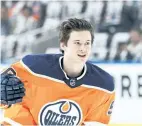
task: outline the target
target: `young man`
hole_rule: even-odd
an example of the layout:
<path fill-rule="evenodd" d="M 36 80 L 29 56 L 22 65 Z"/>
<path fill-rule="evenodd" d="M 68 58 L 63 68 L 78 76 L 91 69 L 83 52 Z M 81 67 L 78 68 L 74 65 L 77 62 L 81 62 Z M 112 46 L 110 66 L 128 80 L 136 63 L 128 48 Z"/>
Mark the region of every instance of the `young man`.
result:
<path fill-rule="evenodd" d="M 61 25 L 59 38 L 60 40 L 60 48 L 64 55 L 51 55 L 47 54 L 39 55 L 29 55 L 25 57 L 19 62 L 16 63 L 11 66 L 11 70 L 15 72 L 17 77 L 20 78 L 23 83 L 26 90 L 26 93 L 21 104 L 15 104 L 5 110 L 5 123 L 13 123 L 25 125 L 67 125 L 71 126 L 76 125 L 88 125 L 88 124 L 93 126 L 97 124 L 105 125 L 109 123 L 115 97 L 113 78 L 107 73 L 98 67 L 88 62 L 87 61 L 91 52 L 91 48 L 93 41 L 94 35 L 92 27 L 90 23 L 85 20 L 73 18 L 63 22 Z"/>

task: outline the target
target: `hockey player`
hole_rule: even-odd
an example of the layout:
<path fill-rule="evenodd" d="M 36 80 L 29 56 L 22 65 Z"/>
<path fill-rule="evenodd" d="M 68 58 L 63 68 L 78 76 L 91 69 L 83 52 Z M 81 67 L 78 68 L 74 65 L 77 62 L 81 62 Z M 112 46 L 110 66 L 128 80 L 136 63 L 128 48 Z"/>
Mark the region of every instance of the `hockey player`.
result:
<path fill-rule="evenodd" d="M 24 95 L 26 96 L 20 95 L 19 99 L 23 98 L 22 102 L 18 104 L 14 103 L 18 102 L 16 97 L 13 103 L 9 102 L 13 105 L 5 110 L 3 124 L 36 125 L 61 125 L 65 126 L 81 125 L 83 124 L 91 126 L 96 126 L 96 124 L 103 126 L 108 124 L 111 116 L 115 95 L 113 78 L 106 72 L 100 68 L 88 62 L 87 61 L 91 52 L 91 48 L 94 40 L 94 34 L 93 29 L 90 23 L 83 19 L 71 18 L 61 24 L 59 36 L 60 44 L 60 48 L 63 54 L 63 55 L 58 54 L 50 55 L 52 54 L 33 55 L 29 55 L 25 56 L 22 60 L 16 63 L 11 65 L 10 69 L 22 82 L 18 81 L 20 84 L 23 83 L 26 90 Z M 10 80 L 6 82 L 3 84 L 11 83 Z M 8 75 L 8 72 L 4 72 L 4 75 Z M 21 86 L 23 93 L 24 93 L 23 87 Z"/>

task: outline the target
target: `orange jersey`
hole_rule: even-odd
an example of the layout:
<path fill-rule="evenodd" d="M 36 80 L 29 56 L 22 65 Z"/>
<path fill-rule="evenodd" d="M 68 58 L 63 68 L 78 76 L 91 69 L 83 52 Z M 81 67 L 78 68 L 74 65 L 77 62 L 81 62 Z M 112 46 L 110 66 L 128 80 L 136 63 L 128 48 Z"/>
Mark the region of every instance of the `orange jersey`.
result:
<path fill-rule="evenodd" d="M 113 78 L 107 73 L 98 67 L 88 62 L 86 64 L 82 73 L 79 77 L 75 78 L 71 78 L 66 75 L 62 68 L 62 63 L 63 57 L 60 55 L 51 55 L 46 54 L 42 55 L 29 55 L 25 57 L 20 61 L 12 65 L 11 68 L 15 71 L 17 76 L 21 79 L 24 84 L 26 89 L 26 93 L 21 104 L 17 104 L 13 105 L 9 108 L 5 109 L 5 117 L 10 119 L 23 125 L 79 125 L 89 121 L 94 122 L 100 122 L 106 124 L 109 122 L 115 96 Z"/>

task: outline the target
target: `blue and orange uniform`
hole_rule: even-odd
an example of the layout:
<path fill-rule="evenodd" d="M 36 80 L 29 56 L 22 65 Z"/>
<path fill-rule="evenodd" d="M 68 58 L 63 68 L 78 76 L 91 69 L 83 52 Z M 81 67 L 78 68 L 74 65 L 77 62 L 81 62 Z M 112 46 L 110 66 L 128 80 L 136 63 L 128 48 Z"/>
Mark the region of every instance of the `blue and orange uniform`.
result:
<path fill-rule="evenodd" d="M 81 75 L 76 78 L 72 78 L 66 75 L 66 74 L 63 70 L 63 55 L 42 54 L 44 55 L 29 55 L 25 56 L 22 60 L 15 63 L 10 66 L 15 72 L 17 77 L 19 77 L 24 84 L 26 91 L 26 95 L 25 95 L 21 104 L 14 104 L 9 108 L 5 109 L 5 113 L 4 116 L 14 121 L 23 125 L 79 125 L 89 121 L 94 122 L 99 122 L 104 124 L 108 124 L 110 118 L 115 97 L 114 85 L 113 78 L 106 72 L 100 68 L 88 62 L 87 61 L 81 74 Z"/>

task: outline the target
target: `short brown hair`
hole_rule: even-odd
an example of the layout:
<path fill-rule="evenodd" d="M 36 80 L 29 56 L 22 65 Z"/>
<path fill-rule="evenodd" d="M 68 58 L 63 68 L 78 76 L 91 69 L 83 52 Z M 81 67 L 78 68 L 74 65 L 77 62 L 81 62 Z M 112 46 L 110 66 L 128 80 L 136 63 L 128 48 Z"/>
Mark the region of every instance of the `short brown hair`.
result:
<path fill-rule="evenodd" d="M 59 41 L 61 42 L 65 42 L 63 43 L 67 44 L 67 42 L 70 36 L 70 33 L 73 31 L 81 31 L 85 30 L 90 31 L 91 36 L 92 40 L 92 44 L 94 40 L 94 30 L 91 24 L 92 23 L 90 23 L 84 19 L 71 18 L 66 21 L 62 22 L 61 27 L 60 25 L 59 37 Z M 61 49 L 62 53 L 64 53 L 63 49 L 62 51 Z"/>

